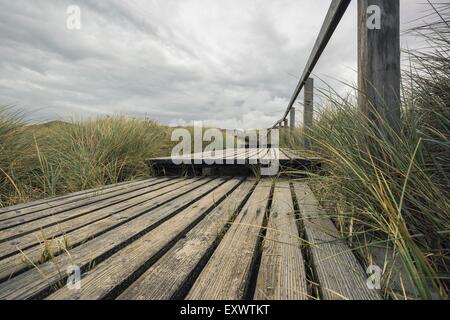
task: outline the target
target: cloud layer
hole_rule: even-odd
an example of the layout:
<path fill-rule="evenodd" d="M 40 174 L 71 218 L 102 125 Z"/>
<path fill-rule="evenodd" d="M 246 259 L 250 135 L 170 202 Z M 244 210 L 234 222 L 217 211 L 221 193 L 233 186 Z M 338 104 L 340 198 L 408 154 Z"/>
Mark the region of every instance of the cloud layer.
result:
<path fill-rule="evenodd" d="M 54 1 L 0 0 L 0 105 L 15 105 L 23 109 L 31 121 L 89 117 L 97 115 L 118 114 L 156 119 L 165 124 L 184 124 L 203 119 L 208 125 L 232 128 L 253 128 L 272 125 L 281 115 L 296 85 L 331 1 L 295 0 L 182 0 L 130 0 Z M 354 82 L 356 78 L 356 5 L 352 4 L 315 71 L 316 75 L 343 91 L 337 79 Z M 82 30 L 67 30 L 67 7 L 74 4 L 81 8 Z M 420 15 L 420 5 L 411 5 L 411 0 L 403 0 L 402 13 L 404 23 Z M 409 39 L 408 46 L 414 46 L 414 39 Z"/>

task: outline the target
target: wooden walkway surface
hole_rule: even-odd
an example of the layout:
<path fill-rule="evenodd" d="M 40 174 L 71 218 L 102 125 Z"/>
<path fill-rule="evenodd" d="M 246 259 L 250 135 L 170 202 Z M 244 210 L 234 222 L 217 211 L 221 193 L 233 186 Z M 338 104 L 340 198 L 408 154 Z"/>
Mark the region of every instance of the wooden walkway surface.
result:
<path fill-rule="evenodd" d="M 367 276 L 348 246 L 339 239 L 338 232 L 330 220 L 320 215 L 320 209 L 309 187 L 303 182 L 284 180 L 218 177 L 202 178 L 173 178 L 161 177 L 126 183 L 12 207 L 0 210 L 0 299 L 270 299 L 379 299 L 377 292 L 368 289 L 366 285 Z M 78 266 L 82 272 L 81 290 L 70 289 L 66 286 L 68 266 Z"/>
<path fill-rule="evenodd" d="M 279 164 L 281 168 L 290 169 L 302 169 L 310 171 L 314 171 L 320 167 L 320 159 L 313 157 L 301 157 L 286 149 L 264 148 L 239 148 L 237 149 L 229 149 L 212 152 L 205 152 L 189 154 L 184 156 L 177 156 L 148 159 L 147 162 L 156 174 L 161 174 L 165 175 L 172 174 L 178 175 L 180 174 L 203 175 L 207 174 L 236 176 L 237 175 L 254 174 L 255 168 L 268 167 L 275 161 Z"/>

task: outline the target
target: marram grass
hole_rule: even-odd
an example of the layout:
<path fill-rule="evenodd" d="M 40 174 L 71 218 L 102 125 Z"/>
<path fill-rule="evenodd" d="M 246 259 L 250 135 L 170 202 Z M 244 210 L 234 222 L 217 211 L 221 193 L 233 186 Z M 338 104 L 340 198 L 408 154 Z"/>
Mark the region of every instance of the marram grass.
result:
<path fill-rule="evenodd" d="M 27 125 L 20 120 L 20 115 L 12 113 L 10 108 L 2 108 L 0 112 L 0 180 L 1 191 L 0 198 L 2 206 L 68 193 L 148 176 L 150 173 L 144 159 L 170 154 L 173 144 L 170 140 L 171 129 L 160 125 L 153 121 L 130 119 L 123 117 L 100 118 L 84 121 L 75 121 L 70 123 L 58 122 L 42 125 Z"/>
<path fill-rule="evenodd" d="M 327 214 L 333 218 L 342 235 L 364 259 L 366 265 L 374 264 L 374 249 L 380 248 L 389 253 L 390 260 L 397 258 L 398 262 L 391 270 L 386 270 L 383 283 L 386 296 L 398 298 L 410 297 L 427 299 L 438 298 L 448 298 L 449 279 L 450 210 L 449 206 L 450 150 L 450 34 L 449 20 L 450 5 L 439 6 L 439 14 L 434 22 L 416 29 L 424 36 L 429 46 L 426 51 L 411 51 L 405 53 L 410 57 L 411 65 L 404 73 L 402 107 L 402 115 L 398 130 L 394 130 L 381 116 L 371 120 L 358 111 L 354 97 L 343 98 L 334 93 L 325 97 L 327 102 L 316 115 L 314 125 L 308 132 L 301 129 L 285 130 L 280 137 L 282 146 L 291 148 L 303 154 L 310 153 L 323 159 L 324 165 L 322 174 L 310 176 L 311 182 Z M 303 150 L 303 141 L 305 137 L 311 141 L 311 150 Z M 402 281 L 395 283 L 394 274 L 399 274 L 400 268 L 403 272 Z"/>

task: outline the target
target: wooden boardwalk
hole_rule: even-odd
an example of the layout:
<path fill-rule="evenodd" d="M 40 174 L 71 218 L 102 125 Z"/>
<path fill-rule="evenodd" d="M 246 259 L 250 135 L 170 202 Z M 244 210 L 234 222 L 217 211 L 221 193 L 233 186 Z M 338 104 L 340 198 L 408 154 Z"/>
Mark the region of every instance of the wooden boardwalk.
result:
<path fill-rule="evenodd" d="M 235 176 L 252 175 L 260 171 L 261 167 L 269 167 L 275 160 L 285 172 L 291 169 L 314 171 L 320 168 L 320 159 L 313 157 L 301 157 L 286 149 L 264 148 L 240 148 L 236 149 L 221 150 L 214 152 L 207 152 L 190 154 L 180 157 L 168 157 L 148 159 L 148 164 L 156 174 L 169 175 L 176 175 L 185 174 L 197 176 L 212 175 L 222 175 Z"/>
<path fill-rule="evenodd" d="M 286 299 L 379 299 L 378 293 L 366 287 L 367 275 L 345 242 L 341 241 L 332 221 L 320 215 L 320 209 L 309 187 L 301 181 L 225 177 L 178 178 L 157 177 L 83 192 L 7 208 L 0 210 L 0 299 L 257 299 L 261 300 Z M 66 287 L 68 266 L 78 266 L 83 274 L 79 291 Z"/>

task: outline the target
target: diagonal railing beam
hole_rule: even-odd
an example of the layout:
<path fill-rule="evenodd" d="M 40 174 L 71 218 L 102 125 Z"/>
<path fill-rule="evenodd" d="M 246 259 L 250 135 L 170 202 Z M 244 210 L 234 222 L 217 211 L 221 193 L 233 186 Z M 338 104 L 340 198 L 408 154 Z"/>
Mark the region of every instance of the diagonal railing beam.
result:
<path fill-rule="evenodd" d="M 286 111 L 282 119 L 279 120 L 272 128 L 278 127 L 276 125 L 282 124 L 287 117 L 301 91 L 312 72 L 319 59 L 347 9 L 351 1 L 352 0 L 333 0 L 331 4 L 324 22 L 311 54 L 307 63 L 306 67 L 290 101 Z"/>

